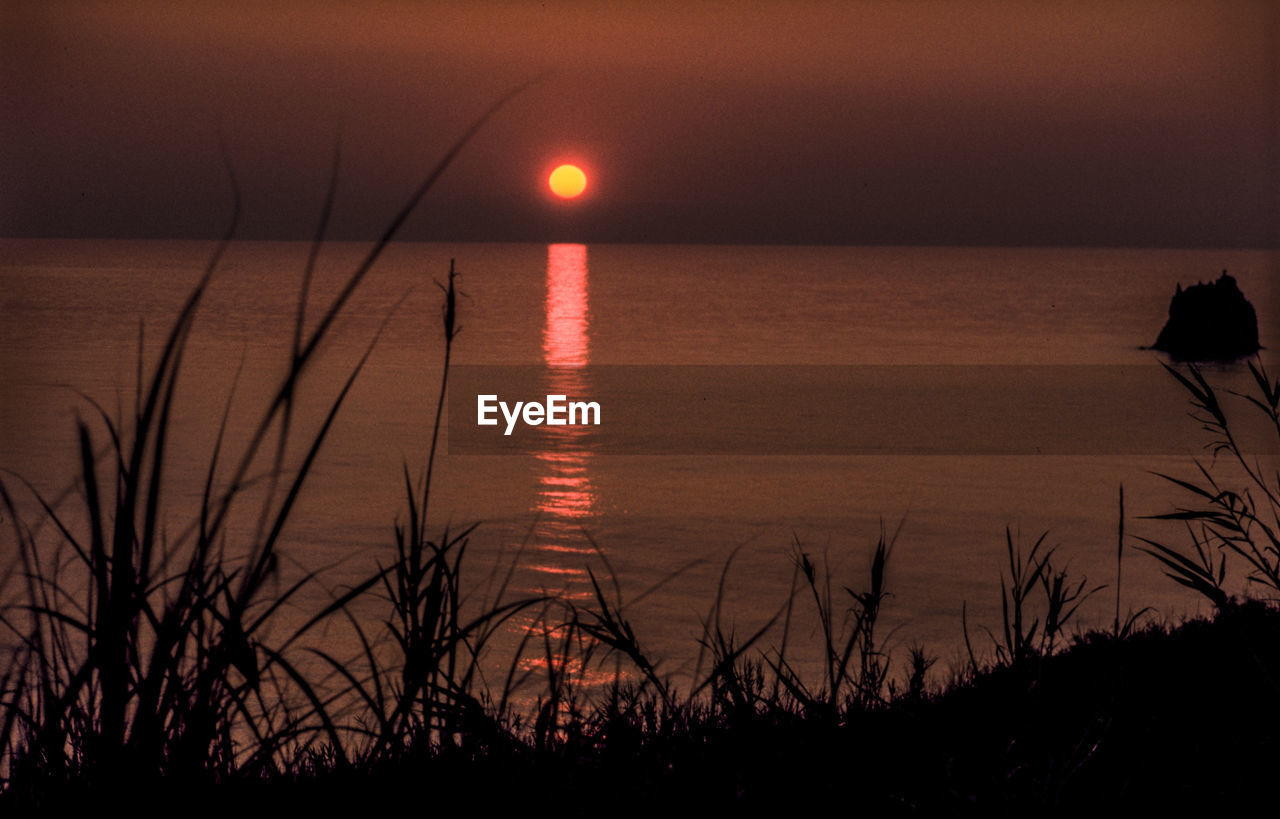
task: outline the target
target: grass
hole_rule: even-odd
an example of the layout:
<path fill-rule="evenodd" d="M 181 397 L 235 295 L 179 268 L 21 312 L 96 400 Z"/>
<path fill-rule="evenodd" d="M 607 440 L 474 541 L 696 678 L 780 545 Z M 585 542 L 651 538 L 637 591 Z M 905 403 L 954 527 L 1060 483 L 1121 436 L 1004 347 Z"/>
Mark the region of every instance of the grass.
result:
<path fill-rule="evenodd" d="M 969 666 L 941 690 L 928 683 L 935 660 L 922 645 L 908 647 L 903 679 L 893 677 L 892 643 L 882 621 L 898 533 L 881 529 L 863 586 L 843 585 L 796 540 L 790 596 L 773 616 L 740 635 L 721 610 L 733 557 L 726 561 L 699 639 L 702 652 L 691 683 L 682 688 L 642 644 L 603 550 L 588 602 L 509 594 L 516 557 L 490 577 L 493 594 L 474 607 L 468 548 L 473 527 L 429 529 L 433 468 L 458 319 L 454 267 L 442 284 L 443 372 L 430 447 L 418 473 L 404 465 L 405 516 L 393 526 L 393 559 L 282 633 L 271 627 L 318 575 L 281 583 L 280 541 L 332 427 L 377 338 L 329 401 L 317 427 L 299 430 L 297 396 L 326 333 L 410 212 L 495 105 L 433 170 L 306 333 L 310 281 L 334 194 L 330 189 L 303 276 L 287 371 L 241 451 L 226 451 L 230 396 L 209 459 L 196 519 L 175 536 L 165 528 L 174 398 L 201 300 L 233 235 L 236 219 L 171 328 L 127 418 L 114 419 L 94 403 L 92 421 L 77 419 L 80 497 L 69 512 L 18 480 L 0 481 L 0 500 L 18 558 L 4 577 L 13 598 L 0 613 L 14 644 L 0 677 L 0 807 L 31 812 L 85 809 L 107 800 L 159 809 L 193 797 L 220 808 L 366 810 L 378 794 L 541 813 L 647 813 L 658 809 L 789 808 L 830 799 L 884 813 L 1118 804 L 1227 804 L 1244 794 L 1268 795 L 1265 776 L 1280 758 L 1277 736 L 1238 725 L 1280 725 L 1280 615 L 1273 603 L 1280 586 L 1280 485 L 1241 449 L 1217 394 L 1196 368 L 1169 371 L 1186 389 L 1215 449 L 1244 470 L 1246 489 L 1224 489 L 1209 464 L 1194 479 L 1166 478 L 1197 501 L 1160 517 L 1186 524 L 1191 546 L 1145 539 L 1142 548 L 1176 581 L 1210 598 L 1219 614 L 1172 628 L 1138 624 L 1144 610 L 1121 619 L 1120 586 L 1126 541 L 1121 489 L 1113 627 L 1109 632 L 1067 633 L 1080 604 L 1103 589 L 1061 568 L 1043 533 L 1026 549 L 1006 529 L 1000 629 L 986 631 L 993 658 L 980 662 L 964 617 Z M 347 621 L 361 649 L 354 659 L 305 642 L 313 628 Z M 1280 431 L 1280 385 L 1250 363 L 1259 395 L 1243 396 Z M 533 618 L 502 673 L 493 678 L 490 650 L 517 615 Z M 1243 602 L 1224 590 L 1228 561 L 1242 561 L 1262 598 Z M 819 622 L 817 646 L 796 646 L 792 623 L 803 605 Z M 28 491 L 54 529 L 52 539 L 22 514 L 15 492 Z M 380 631 L 354 611 L 372 600 L 384 613 Z M 817 651 L 817 679 L 805 678 L 797 651 Z M 528 713 L 513 705 L 517 690 L 540 692 Z M 258 521 L 251 536 L 231 527 L 237 512 Z M 588 685 L 589 669 L 612 669 L 607 686 Z"/>
<path fill-rule="evenodd" d="M 402 678 L 373 748 L 380 754 L 401 735 L 448 726 L 442 702 L 456 709 L 459 656 L 505 608 L 477 623 L 459 624 L 456 594 L 465 531 L 435 544 L 425 539 L 425 514 L 434 438 L 417 507 L 411 492 L 409 532 L 401 532 L 397 563 L 343 593 L 276 643 L 266 639 L 267 626 L 316 577 L 313 572 L 279 590 L 279 540 L 343 403 L 376 342 L 376 336 L 329 403 L 320 425 L 306 432 L 295 461 L 288 460 L 299 387 L 345 305 L 420 200 L 475 132 L 516 90 L 490 108 L 433 168 L 307 332 L 306 319 L 310 281 L 334 197 L 340 157 L 335 153 L 331 187 L 304 272 L 287 371 L 239 453 L 229 453 L 223 445 L 232 403 L 229 395 L 209 461 L 196 519 L 175 538 L 166 529 L 167 465 L 175 396 L 190 333 L 203 298 L 239 221 L 239 186 L 228 161 L 234 205 L 230 227 L 163 342 L 158 359 L 144 380 L 141 347 L 136 405 L 131 417 L 116 420 L 90 400 L 98 424 L 77 420 L 80 505 L 68 514 L 19 479 L 58 533 L 52 546 L 38 538 L 38 526 L 24 521 L 9 482 L 0 482 L 0 500 L 9 515 L 17 562 L 6 577 L 20 587 L 19 600 L 5 606 L 0 621 L 16 641 L 0 686 L 0 770 L 7 792 L 35 804 L 62 783 L 78 781 L 93 787 L 129 788 L 132 781 L 158 776 L 220 779 L 233 775 L 276 775 L 305 763 L 323 739 L 325 757 L 346 765 L 349 747 L 330 713 L 334 702 L 290 659 L 290 650 L 305 634 L 381 584 L 386 584 L 401 621 Z M 257 484 L 260 470 L 266 473 L 266 492 L 256 497 L 256 532 L 247 539 L 229 525 Z M 454 283 L 452 273 L 446 289 L 446 357 L 454 330 Z M 373 670 L 378 700 L 383 702 L 378 669 Z M 444 616 L 444 626 L 423 617 Z"/>
<path fill-rule="evenodd" d="M 1184 523 L 1191 542 L 1190 554 L 1171 544 L 1144 538 L 1145 551 L 1161 563 L 1170 579 L 1205 596 L 1219 609 L 1231 601 L 1225 586 L 1228 559 L 1242 559 L 1248 567 L 1248 582 L 1271 602 L 1280 599 L 1280 470 L 1269 475 L 1258 457 L 1245 452 L 1218 394 L 1197 367 L 1190 366 L 1186 375 L 1166 365 L 1166 369 L 1190 394 L 1194 418 L 1210 436 L 1211 464 L 1196 462 L 1198 475 L 1188 480 L 1161 474 L 1166 480 L 1189 493 L 1196 503 L 1156 517 Z M 1250 361 L 1248 367 L 1257 388 L 1258 395 L 1238 395 L 1262 413 L 1280 443 L 1280 381 L 1270 379 L 1261 364 Z M 1244 489 L 1224 488 L 1213 468 L 1220 457 L 1238 466 L 1244 475 Z"/>

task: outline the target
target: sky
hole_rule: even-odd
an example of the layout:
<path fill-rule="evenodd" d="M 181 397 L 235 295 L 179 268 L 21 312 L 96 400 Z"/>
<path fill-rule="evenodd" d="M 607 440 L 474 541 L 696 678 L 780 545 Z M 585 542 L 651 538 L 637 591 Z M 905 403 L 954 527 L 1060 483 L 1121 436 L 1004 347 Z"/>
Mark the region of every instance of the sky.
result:
<path fill-rule="evenodd" d="M 940 1 L 932 2 L 337 2 L 53 3 L 6 0 L 0 5 L 0 236 L 203 238 L 223 233 L 233 200 L 219 145 L 224 145 L 243 192 L 242 238 L 309 238 L 323 208 L 335 148 L 341 156 L 331 236 L 352 239 L 376 237 L 453 143 L 502 95 L 528 82 L 469 142 L 403 229 L 402 238 L 419 240 L 1276 247 L 1280 236 L 1280 3 L 1236 0 L 1129 2 Z M 558 161 L 575 161 L 587 171 L 590 187 L 579 200 L 558 203 L 546 191 L 546 176 Z"/>

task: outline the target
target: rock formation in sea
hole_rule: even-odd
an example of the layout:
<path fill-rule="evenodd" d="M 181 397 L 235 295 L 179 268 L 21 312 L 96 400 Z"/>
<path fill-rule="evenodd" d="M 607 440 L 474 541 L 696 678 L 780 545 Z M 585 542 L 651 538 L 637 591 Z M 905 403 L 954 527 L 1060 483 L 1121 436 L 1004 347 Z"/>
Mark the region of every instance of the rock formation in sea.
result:
<path fill-rule="evenodd" d="M 1249 355 L 1259 350 L 1257 316 L 1254 308 L 1239 288 L 1235 279 L 1224 270 L 1217 281 L 1192 285 L 1184 290 L 1179 284 L 1170 304 L 1169 317 L 1153 347 L 1167 353 L 1175 359 L 1194 361 L 1229 360 Z"/>

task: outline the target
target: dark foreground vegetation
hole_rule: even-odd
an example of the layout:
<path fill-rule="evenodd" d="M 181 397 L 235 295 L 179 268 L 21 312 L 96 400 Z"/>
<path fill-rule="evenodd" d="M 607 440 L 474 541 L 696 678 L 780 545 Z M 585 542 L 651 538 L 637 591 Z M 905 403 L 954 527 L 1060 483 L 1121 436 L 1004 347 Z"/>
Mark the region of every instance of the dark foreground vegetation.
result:
<path fill-rule="evenodd" d="M 267 778 L 232 776 L 225 779 L 169 777 L 92 786 L 79 780 L 8 795 L 7 805 L 53 811 L 90 809 L 114 800 L 135 814 L 206 810 L 238 815 L 302 810 L 324 815 L 355 815 L 405 804 L 484 815 L 654 815 L 664 811 L 762 814 L 835 805 L 870 815 L 982 813 L 1018 808 L 1064 809 L 1116 806 L 1147 809 L 1208 809 L 1274 804 L 1274 773 L 1280 754 L 1280 613 L 1259 603 L 1248 603 L 1169 629 L 1151 626 L 1121 638 L 1109 633 L 1088 634 L 1067 650 L 1022 668 L 997 667 L 939 693 L 903 697 L 882 708 L 816 712 L 768 695 L 742 708 L 728 702 L 667 710 L 651 699 L 608 706 L 546 746 L 479 725 L 455 744 L 410 750 L 395 761 L 344 767 L 323 756 Z"/>
<path fill-rule="evenodd" d="M 1242 470 L 1244 486 L 1220 487 L 1211 464 L 1191 478 L 1170 476 L 1171 487 L 1191 502 L 1166 516 L 1187 535 L 1164 543 L 1125 537 L 1122 492 L 1115 597 L 1126 555 L 1138 550 L 1215 605 L 1214 617 L 1169 627 L 1141 624 L 1143 613 L 1116 616 L 1111 630 L 1071 636 L 1072 614 L 1087 597 L 1103 592 L 1062 570 L 1042 538 L 1026 549 L 1008 537 L 1000 629 L 974 638 L 963 621 L 969 661 L 939 687 L 926 649 L 911 648 L 895 674 L 879 622 L 894 538 L 882 533 L 863 588 L 842 587 L 796 543 L 792 601 L 752 635 L 725 628 L 715 602 L 700 639 L 705 661 L 684 684 L 667 677 L 628 623 L 621 594 L 603 573 L 589 602 L 511 595 L 499 569 L 496 593 L 477 605 L 466 555 L 470 529 L 429 530 L 434 438 L 420 468 L 405 467 L 405 511 L 389 532 L 395 547 L 387 564 L 296 623 L 281 618 L 320 577 L 285 578 L 279 546 L 297 499 L 363 361 L 333 396 L 317 428 L 298 430 L 297 396 L 326 333 L 412 209 L 467 138 L 427 178 L 334 300 L 315 312 L 307 299 L 314 253 L 304 275 L 288 371 L 240 452 L 228 452 L 218 434 L 195 518 L 179 532 L 167 516 L 166 457 L 183 354 L 203 295 L 219 264 L 216 255 L 162 345 L 127 418 L 114 418 L 90 402 L 95 418 L 77 423 L 78 494 L 69 505 L 52 503 L 13 475 L 0 482 L 0 506 L 6 519 L 0 553 L 15 558 L 0 574 L 4 656 L 0 663 L 0 813 L 56 815 L 119 807 L 133 815 L 310 812 L 334 816 L 415 808 L 581 815 L 734 810 L 749 813 L 834 805 L 875 814 L 1101 806 L 1221 808 L 1255 799 L 1274 804 L 1271 775 L 1280 761 L 1279 481 L 1241 450 L 1215 390 L 1194 367 L 1175 371 L 1219 458 Z M 817 618 L 819 672 L 799 673 L 786 635 L 799 606 Z M 1251 363 L 1257 391 L 1244 398 L 1280 432 L 1280 385 Z M 457 323 L 453 270 L 443 289 L 443 402 Z M 533 621 L 508 663 L 495 666 L 491 649 L 520 617 Z M 336 622 L 350 629 L 357 656 L 340 656 L 313 633 Z M 1243 600 L 1227 592 L 1228 562 L 1247 571 L 1254 594 Z M 611 682 L 586 684 L 584 669 L 615 669 Z M 380 623 L 353 614 L 361 603 L 378 606 Z"/>

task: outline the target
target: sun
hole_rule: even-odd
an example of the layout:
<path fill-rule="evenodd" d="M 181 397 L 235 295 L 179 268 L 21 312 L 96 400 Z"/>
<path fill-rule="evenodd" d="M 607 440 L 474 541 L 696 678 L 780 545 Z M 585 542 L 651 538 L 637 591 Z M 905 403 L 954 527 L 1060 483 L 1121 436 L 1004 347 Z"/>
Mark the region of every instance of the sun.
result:
<path fill-rule="evenodd" d="M 587 184 L 587 177 L 581 168 L 572 164 L 562 164 L 555 168 L 551 173 L 548 179 L 548 184 L 552 193 L 563 199 L 575 199 L 585 191 Z"/>

